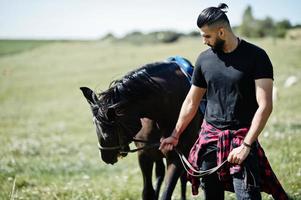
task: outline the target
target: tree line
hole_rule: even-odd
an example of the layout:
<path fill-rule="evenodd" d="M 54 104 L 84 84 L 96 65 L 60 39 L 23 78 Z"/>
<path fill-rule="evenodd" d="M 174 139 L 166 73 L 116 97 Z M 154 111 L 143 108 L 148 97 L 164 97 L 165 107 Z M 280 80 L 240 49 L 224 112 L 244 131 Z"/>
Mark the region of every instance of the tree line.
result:
<path fill-rule="evenodd" d="M 252 38 L 262 38 L 267 37 L 280 38 L 284 38 L 286 35 L 288 30 L 296 28 L 301 28 L 301 24 L 293 26 L 292 25 L 289 20 L 285 19 L 278 21 L 273 20 L 271 17 L 267 17 L 264 19 L 256 19 L 253 15 L 251 6 L 247 6 L 243 14 L 241 25 L 233 27 L 234 32 L 238 33 L 242 36 Z M 200 33 L 197 31 L 193 31 L 187 34 L 181 33 L 174 31 L 156 31 L 148 33 L 143 33 L 139 31 L 134 31 L 127 34 L 121 38 L 117 38 L 112 34 L 110 33 L 103 37 L 102 40 L 122 41 L 126 41 L 139 44 L 144 43 L 171 43 L 177 41 L 181 37 L 185 36 L 192 37 L 199 37 Z"/>
<path fill-rule="evenodd" d="M 294 28 L 291 24 L 289 20 L 285 19 L 280 21 L 274 21 L 271 17 L 267 17 L 264 19 L 255 19 L 253 15 L 251 6 L 248 6 L 244 12 L 242 17 L 242 21 L 241 25 L 235 28 L 241 35 L 248 37 L 258 38 L 269 37 L 277 37 L 281 38 L 285 37 L 286 33 L 289 29 Z"/>

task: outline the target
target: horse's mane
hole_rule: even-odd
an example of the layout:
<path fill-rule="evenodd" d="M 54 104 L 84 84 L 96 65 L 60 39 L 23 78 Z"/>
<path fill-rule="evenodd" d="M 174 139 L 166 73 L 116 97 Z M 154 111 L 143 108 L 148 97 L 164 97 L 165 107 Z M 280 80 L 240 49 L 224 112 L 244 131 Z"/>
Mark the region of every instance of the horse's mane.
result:
<path fill-rule="evenodd" d="M 163 90 L 162 86 L 155 80 L 150 76 L 153 74 L 157 74 L 161 72 L 164 68 L 166 69 L 170 63 L 162 62 L 157 62 L 144 65 L 139 68 L 132 71 L 128 73 L 120 79 L 112 81 L 109 87 L 106 91 L 100 93 L 99 96 L 100 102 L 99 100 L 100 107 L 104 108 L 111 107 L 117 107 L 124 104 L 128 102 L 135 102 L 140 100 L 147 99 L 151 95 L 157 94 Z"/>

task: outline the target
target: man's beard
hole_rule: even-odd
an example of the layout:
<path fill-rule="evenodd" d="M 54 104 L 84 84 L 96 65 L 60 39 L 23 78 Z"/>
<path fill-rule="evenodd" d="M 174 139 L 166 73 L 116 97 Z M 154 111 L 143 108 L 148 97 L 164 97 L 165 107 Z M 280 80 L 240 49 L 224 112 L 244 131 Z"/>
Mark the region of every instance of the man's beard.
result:
<path fill-rule="evenodd" d="M 224 43 L 225 45 L 225 40 L 223 40 L 218 37 L 216 40 L 215 44 L 209 46 L 215 51 L 223 51 Z"/>

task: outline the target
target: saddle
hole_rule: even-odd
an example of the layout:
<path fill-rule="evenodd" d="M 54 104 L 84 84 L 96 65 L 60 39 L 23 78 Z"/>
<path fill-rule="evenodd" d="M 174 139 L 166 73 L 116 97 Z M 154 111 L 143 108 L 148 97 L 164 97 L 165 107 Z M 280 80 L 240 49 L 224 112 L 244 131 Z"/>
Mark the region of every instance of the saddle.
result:
<path fill-rule="evenodd" d="M 187 78 L 191 85 L 192 83 L 192 76 L 194 68 L 194 67 L 186 58 L 176 55 L 178 56 L 172 56 L 166 59 L 166 61 L 171 62 L 173 62 L 177 64 L 183 73 Z M 204 116 L 206 108 L 207 103 L 206 98 L 205 94 L 200 104 L 200 106 L 199 108 L 202 115 Z"/>
<path fill-rule="evenodd" d="M 191 84 L 191 81 L 194 68 L 194 66 L 186 59 L 180 56 L 172 56 L 166 59 L 168 60 L 166 61 L 170 62 L 174 62 L 179 66 L 181 70 L 185 75 Z"/>

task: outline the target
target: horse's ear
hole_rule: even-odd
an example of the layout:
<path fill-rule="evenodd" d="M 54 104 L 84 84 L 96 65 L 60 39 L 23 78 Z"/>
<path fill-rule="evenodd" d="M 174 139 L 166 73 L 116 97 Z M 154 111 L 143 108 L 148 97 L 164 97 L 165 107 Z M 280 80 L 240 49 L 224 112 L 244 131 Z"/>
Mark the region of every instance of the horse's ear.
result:
<path fill-rule="evenodd" d="M 97 96 L 90 88 L 86 87 L 80 87 L 81 90 L 86 99 L 91 106 L 93 104 L 94 105 L 98 103 L 96 101 L 98 100 Z"/>

